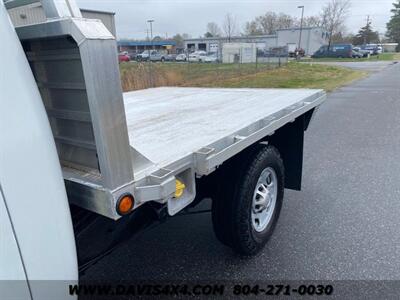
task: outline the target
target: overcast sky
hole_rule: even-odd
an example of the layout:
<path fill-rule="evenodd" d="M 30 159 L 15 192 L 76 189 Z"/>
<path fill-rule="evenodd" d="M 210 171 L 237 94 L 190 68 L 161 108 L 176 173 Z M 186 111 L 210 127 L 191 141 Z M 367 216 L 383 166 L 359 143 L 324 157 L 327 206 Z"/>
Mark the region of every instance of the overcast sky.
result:
<path fill-rule="evenodd" d="M 80 7 L 101 10 L 112 11 L 116 13 L 116 25 L 118 38 L 133 38 L 138 39 L 146 37 L 146 20 L 151 19 L 155 20 L 153 28 L 154 35 L 166 36 L 170 37 L 176 33 L 187 33 L 196 38 L 206 32 L 206 26 L 208 22 L 216 22 L 221 26 L 226 12 L 235 15 L 241 30 L 246 22 L 267 11 L 281 12 L 299 17 L 301 12 L 296 6 L 305 5 L 305 16 L 317 15 L 325 3 L 330 0 L 210 0 L 77 0 Z M 381 33 L 385 32 L 386 24 L 390 17 L 393 0 L 352 0 L 350 12 L 346 24 L 349 32 L 357 32 L 360 27 L 366 24 L 367 15 L 370 15 L 373 28 Z"/>

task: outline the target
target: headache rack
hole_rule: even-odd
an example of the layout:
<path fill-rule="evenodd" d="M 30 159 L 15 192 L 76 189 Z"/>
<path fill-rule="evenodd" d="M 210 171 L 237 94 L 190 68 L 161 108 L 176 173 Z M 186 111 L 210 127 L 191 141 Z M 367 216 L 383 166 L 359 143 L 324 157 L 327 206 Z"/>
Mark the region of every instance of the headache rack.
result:
<path fill-rule="evenodd" d="M 40 1 L 48 18 L 46 22 L 16 28 L 19 37 L 28 59 L 42 97 L 50 122 L 62 167 L 69 198 L 74 203 L 112 218 L 118 218 L 115 209 L 115 204 L 120 195 L 126 193 L 133 193 L 133 172 L 132 165 L 126 162 L 132 160 L 128 139 L 118 67 L 116 42 L 114 37 L 100 21 L 84 19 L 74 1 Z M 6 7 L 10 9 L 39 1 L 6 1 Z"/>

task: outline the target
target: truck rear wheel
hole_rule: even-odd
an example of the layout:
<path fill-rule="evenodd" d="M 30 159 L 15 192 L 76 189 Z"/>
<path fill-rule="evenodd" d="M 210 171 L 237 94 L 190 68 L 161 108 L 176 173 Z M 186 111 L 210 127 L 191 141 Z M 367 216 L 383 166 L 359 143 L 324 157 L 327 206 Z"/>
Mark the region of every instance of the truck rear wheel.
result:
<path fill-rule="evenodd" d="M 212 217 L 214 230 L 218 239 L 224 244 L 233 248 L 237 253 L 248 256 L 254 255 L 262 249 L 271 236 L 278 220 L 282 204 L 284 192 L 284 167 L 278 151 L 275 147 L 271 146 L 260 145 L 248 156 L 250 158 L 238 160 L 233 166 L 229 166 L 230 170 L 223 172 L 223 178 L 215 200 L 213 198 Z"/>

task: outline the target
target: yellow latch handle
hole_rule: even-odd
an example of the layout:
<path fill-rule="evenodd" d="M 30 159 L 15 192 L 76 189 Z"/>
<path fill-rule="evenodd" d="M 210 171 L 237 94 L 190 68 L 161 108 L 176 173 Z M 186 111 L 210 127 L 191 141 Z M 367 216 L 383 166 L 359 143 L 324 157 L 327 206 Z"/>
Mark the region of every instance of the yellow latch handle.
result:
<path fill-rule="evenodd" d="M 184 183 L 177 179 L 176 180 L 176 185 L 175 198 L 179 198 L 183 195 L 184 191 L 184 190 L 186 187 Z"/>

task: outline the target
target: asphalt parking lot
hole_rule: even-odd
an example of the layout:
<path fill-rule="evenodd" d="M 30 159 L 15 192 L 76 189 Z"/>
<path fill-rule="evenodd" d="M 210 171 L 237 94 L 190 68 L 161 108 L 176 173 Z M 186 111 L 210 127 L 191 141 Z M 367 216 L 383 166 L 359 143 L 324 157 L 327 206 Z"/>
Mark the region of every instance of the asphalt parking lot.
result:
<path fill-rule="evenodd" d="M 219 243 L 213 234 L 210 213 L 178 216 L 124 244 L 86 271 L 81 279 L 118 280 L 136 280 L 140 279 L 163 280 L 319 280 L 400 279 L 400 81 L 400 64 L 385 66 L 375 70 L 369 77 L 331 93 L 306 133 L 303 188 L 302 192 L 286 191 L 284 205 L 275 233 L 262 253 L 252 259 L 245 259 L 235 256 L 232 251 Z"/>
<path fill-rule="evenodd" d="M 367 61 L 353 62 L 339 61 L 335 61 L 333 62 L 312 62 L 312 64 L 320 64 L 337 66 L 349 68 L 362 71 L 372 72 L 376 72 L 384 70 L 387 67 L 393 64 L 395 62 L 391 61 Z"/>

